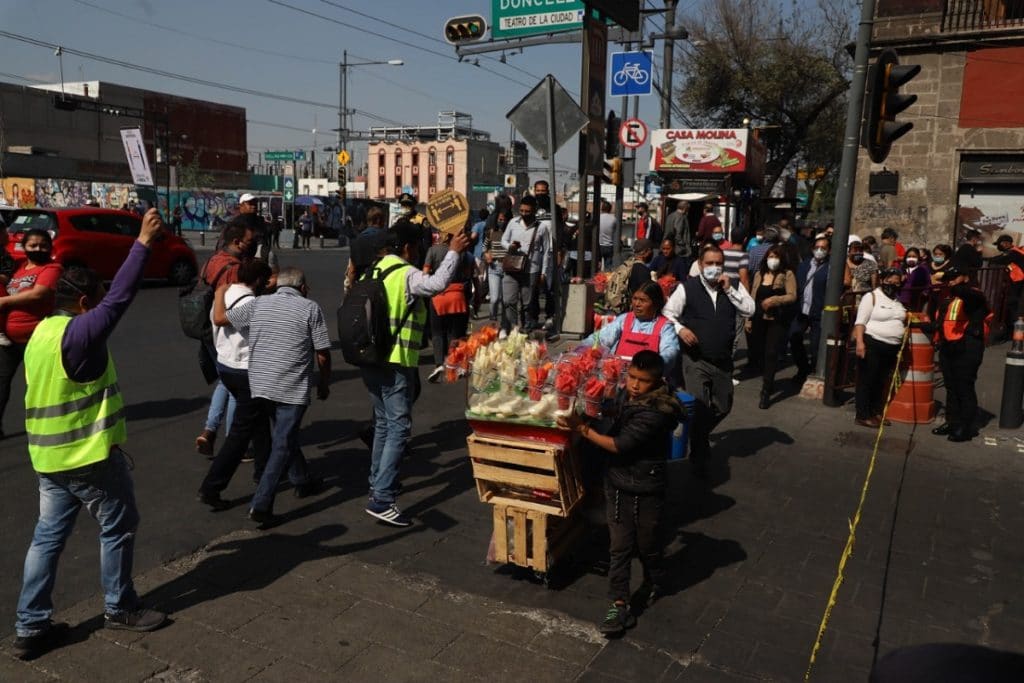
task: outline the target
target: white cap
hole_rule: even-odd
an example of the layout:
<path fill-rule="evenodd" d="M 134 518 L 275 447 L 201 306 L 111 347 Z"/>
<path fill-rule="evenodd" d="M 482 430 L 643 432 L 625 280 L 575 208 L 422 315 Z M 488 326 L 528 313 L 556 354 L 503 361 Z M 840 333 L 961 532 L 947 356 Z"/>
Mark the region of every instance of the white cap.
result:
<path fill-rule="evenodd" d="M 254 201 L 256 201 L 256 196 L 250 193 L 243 193 L 239 199 L 239 203 L 244 203 Z"/>

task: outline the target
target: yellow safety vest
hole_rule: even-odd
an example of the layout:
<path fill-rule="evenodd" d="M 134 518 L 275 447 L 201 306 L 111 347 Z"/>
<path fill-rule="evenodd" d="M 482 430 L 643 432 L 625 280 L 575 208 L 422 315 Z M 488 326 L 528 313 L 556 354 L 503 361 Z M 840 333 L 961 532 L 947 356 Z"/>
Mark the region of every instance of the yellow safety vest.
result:
<path fill-rule="evenodd" d="M 27 388 L 25 398 L 27 442 L 34 470 L 41 473 L 55 473 L 74 469 L 105 460 L 113 446 L 123 443 L 126 439 L 123 399 L 119 388 L 115 366 L 110 355 L 103 376 L 89 382 L 76 382 L 68 377 L 62 363 L 61 342 L 72 317 L 58 314 L 44 319 L 36 328 L 26 348 L 24 358 Z"/>
<path fill-rule="evenodd" d="M 406 291 L 407 268 L 398 268 L 386 277 L 383 282 L 388 302 L 390 327 L 397 335 L 387 362 L 405 367 L 418 367 L 421 342 L 426 320 L 426 307 L 420 304 L 419 298 L 414 300 L 412 313 L 407 315 L 410 306 L 407 302 Z M 387 255 L 379 260 L 373 271 L 382 272 L 397 264 L 405 264 L 405 260 L 393 255 Z"/>

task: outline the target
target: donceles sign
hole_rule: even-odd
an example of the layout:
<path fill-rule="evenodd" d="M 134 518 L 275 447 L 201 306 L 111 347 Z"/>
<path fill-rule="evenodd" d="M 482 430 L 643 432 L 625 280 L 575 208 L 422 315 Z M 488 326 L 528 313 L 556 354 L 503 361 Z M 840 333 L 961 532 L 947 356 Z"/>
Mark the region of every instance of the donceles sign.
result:
<path fill-rule="evenodd" d="M 692 171 L 706 173 L 731 173 L 742 172 L 747 169 L 747 150 L 749 131 L 745 129 L 655 129 L 651 135 L 652 149 L 650 171 Z"/>

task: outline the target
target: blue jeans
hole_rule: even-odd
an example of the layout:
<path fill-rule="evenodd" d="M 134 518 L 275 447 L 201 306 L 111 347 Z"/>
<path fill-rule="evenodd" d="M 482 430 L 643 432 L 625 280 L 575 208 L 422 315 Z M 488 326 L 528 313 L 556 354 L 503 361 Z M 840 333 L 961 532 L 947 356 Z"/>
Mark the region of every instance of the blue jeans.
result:
<path fill-rule="evenodd" d="M 503 301 L 502 289 L 503 271 L 501 266 L 492 263 L 487 269 L 488 285 L 488 291 L 490 296 L 489 309 L 489 319 L 493 321 L 499 319 L 500 311 L 500 306 Z"/>
<path fill-rule="evenodd" d="M 307 464 L 299 447 L 299 429 L 308 405 L 297 405 L 274 402 L 267 399 L 255 399 L 259 404 L 266 419 L 272 420 L 272 443 L 269 458 L 261 476 L 251 503 L 251 509 L 263 512 L 272 512 L 276 490 L 282 476 L 286 471 L 290 482 L 295 486 L 305 484 L 309 479 Z"/>
<path fill-rule="evenodd" d="M 225 426 L 225 435 L 229 432 L 233 419 L 236 403 L 235 399 L 219 379 L 215 386 L 208 411 L 205 428 L 210 431 L 216 433 L 223 422 Z"/>
<path fill-rule="evenodd" d="M 391 503 L 395 501 L 399 465 L 411 435 L 411 413 L 418 386 L 418 369 L 394 366 L 387 366 L 382 368 L 361 367 L 363 381 L 369 392 L 374 414 L 374 437 L 369 478 L 370 495 L 378 502 Z"/>
<path fill-rule="evenodd" d="M 73 529 L 79 510 L 83 505 L 100 525 L 101 565 L 101 580 L 105 595 L 105 612 L 112 615 L 136 609 L 139 601 L 132 580 L 135 535 L 139 521 L 133 485 L 125 455 L 116 447 L 104 461 L 65 472 L 39 475 L 40 513 L 31 544 L 25 559 L 23 585 L 17 608 L 16 632 L 19 637 L 29 637 L 45 631 L 50 625 L 53 608 L 51 597 L 60 554 Z"/>

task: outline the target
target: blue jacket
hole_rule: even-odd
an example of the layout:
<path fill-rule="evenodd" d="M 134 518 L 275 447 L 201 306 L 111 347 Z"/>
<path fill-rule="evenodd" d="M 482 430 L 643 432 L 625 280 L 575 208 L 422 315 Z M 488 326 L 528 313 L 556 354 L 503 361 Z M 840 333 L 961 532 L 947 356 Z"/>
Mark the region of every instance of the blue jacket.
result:
<path fill-rule="evenodd" d="M 812 299 L 808 317 L 812 319 L 820 319 L 823 311 L 830 263 L 827 259 L 814 273 L 812 289 Z M 812 259 L 806 259 L 799 264 L 796 272 L 798 301 L 797 313 L 803 313 L 805 297 L 805 289 Z"/>

